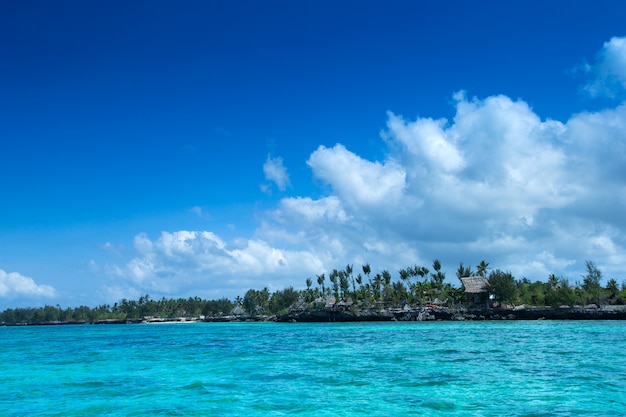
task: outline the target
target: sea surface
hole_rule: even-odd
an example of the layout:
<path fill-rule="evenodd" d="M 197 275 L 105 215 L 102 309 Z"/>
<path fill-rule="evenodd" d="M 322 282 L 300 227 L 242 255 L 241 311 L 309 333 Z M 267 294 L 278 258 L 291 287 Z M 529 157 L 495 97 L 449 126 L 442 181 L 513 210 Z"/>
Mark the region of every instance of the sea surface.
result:
<path fill-rule="evenodd" d="M 323 323 L 313 324 L 269 323 L 214 323 L 0 327 L 0 416 L 330 416 L 626 416 L 626 321 L 512 321 L 506 322 Z"/>

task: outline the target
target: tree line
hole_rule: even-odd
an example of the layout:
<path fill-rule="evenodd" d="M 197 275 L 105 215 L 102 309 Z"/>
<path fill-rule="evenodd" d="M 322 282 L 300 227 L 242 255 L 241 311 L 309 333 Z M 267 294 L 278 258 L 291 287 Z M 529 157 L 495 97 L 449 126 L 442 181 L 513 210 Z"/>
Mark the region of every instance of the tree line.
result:
<path fill-rule="evenodd" d="M 469 304 L 485 301 L 465 292 L 461 278 L 473 276 L 483 277 L 487 282 L 487 292 L 482 296 L 497 303 L 518 304 L 537 306 L 585 305 L 590 303 L 603 304 L 626 304 L 626 282 L 622 282 L 620 287 L 614 278 L 609 279 L 603 288 L 601 282 L 603 277 L 599 268 L 591 261 L 586 261 L 586 273 L 581 280 L 571 284 L 568 279 L 550 274 L 545 281 L 532 282 L 525 277 L 517 279 L 508 271 L 490 268 L 489 263 L 483 260 L 477 265 L 475 270 L 461 262 L 456 271 L 459 286 L 446 282 L 446 274 L 442 271 L 441 262 L 436 258 L 432 264 L 432 269 L 418 265 L 398 270 L 398 279 L 394 281 L 391 274 L 388 270 L 372 275 L 370 264 L 364 264 L 356 274 L 351 264 L 340 270 L 335 269 L 327 276 L 323 274 L 316 276 L 317 287 L 313 287 L 313 281 L 310 277 L 306 282 L 307 289 L 303 293 L 309 300 L 316 297 L 333 297 L 338 300 L 350 300 L 358 304 L 367 305 L 381 302 L 397 306 L 402 304 L 417 305 L 432 303 L 451 305 L 462 303 Z"/>
<path fill-rule="evenodd" d="M 328 303 L 345 303 L 356 308 L 370 308 L 381 305 L 393 307 L 435 304 L 447 306 L 479 303 L 520 304 L 535 306 L 585 305 L 590 303 L 603 304 L 626 304 L 626 283 L 622 282 L 621 287 L 613 277 L 602 286 L 603 275 L 593 261 L 586 261 L 586 274 L 578 281 L 572 284 L 565 278 L 550 274 L 545 281 L 532 282 L 526 278 L 517 279 L 509 272 L 490 268 L 489 263 L 483 260 L 474 268 L 460 263 L 456 271 L 458 286 L 446 282 L 446 275 L 439 260 L 435 259 L 430 267 L 416 265 L 398 270 L 395 280 L 388 269 L 374 274 L 369 264 L 364 264 L 357 271 L 350 263 L 344 268 L 307 278 L 305 282 L 306 288 L 299 290 L 289 287 L 271 293 L 267 287 L 261 290 L 251 289 L 242 296 L 238 296 L 232 301 L 226 298 L 207 300 L 196 297 L 154 300 L 147 294 L 136 300 L 123 299 L 113 305 L 105 304 L 92 308 L 85 306 L 63 308 L 59 305 L 34 308 L 22 308 L 8 309 L 0 313 L 0 323 L 9 324 L 23 323 L 94 322 L 101 320 L 122 320 L 148 317 L 165 318 L 183 317 L 187 318 L 227 316 L 233 314 L 256 316 L 284 314 L 297 303 L 307 306 L 315 305 L 324 306 Z M 488 292 L 478 296 L 466 293 L 460 277 L 479 276 L 486 279 Z"/>

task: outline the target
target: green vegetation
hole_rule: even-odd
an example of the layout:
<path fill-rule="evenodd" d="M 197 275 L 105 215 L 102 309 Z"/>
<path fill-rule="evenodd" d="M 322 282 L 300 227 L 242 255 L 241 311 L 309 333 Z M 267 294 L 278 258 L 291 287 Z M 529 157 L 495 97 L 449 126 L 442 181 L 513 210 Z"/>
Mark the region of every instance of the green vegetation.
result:
<path fill-rule="evenodd" d="M 47 306 L 40 308 L 24 308 L 8 309 L 0 313 L 0 323 L 13 324 L 22 323 L 37 324 L 63 322 L 95 322 L 105 320 L 120 320 L 149 317 L 171 318 L 180 317 L 216 316 L 229 314 L 234 305 L 230 300 L 224 298 L 217 300 L 203 300 L 197 297 L 185 299 L 170 299 L 152 300 L 149 295 L 141 296 L 137 301 L 124 299 L 120 302 L 113 305 L 102 305 L 95 308 L 84 306 L 63 309 L 59 306 Z"/>
<path fill-rule="evenodd" d="M 261 290 L 251 289 L 233 301 L 224 298 L 216 300 L 205 300 L 197 297 L 153 300 L 148 294 L 136 300 L 122 300 L 112 306 L 104 305 L 93 308 L 85 306 L 63 309 L 59 305 L 36 308 L 24 308 L 8 309 L 0 313 L 0 324 L 39 324 L 65 322 L 90 323 L 107 320 L 128 320 L 148 317 L 168 319 L 177 318 L 219 317 L 237 315 L 257 317 L 286 314 L 294 305 L 315 305 L 323 307 L 328 303 L 341 303 L 366 308 L 379 306 L 396 307 L 434 304 L 450 306 L 459 304 L 472 305 L 476 300 L 474 296 L 466 293 L 459 278 L 476 275 L 484 277 L 488 283 L 488 291 L 491 296 L 490 302 L 502 305 L 557 306 L 570 306 L 591 304 L 626 304 L 626 282 L 619 287 L 615 279 L 611 278 L 602 286 L 602 274 L 593 261 L 586 261 L 586 273 L 580 282 L 571 285 L 567 279 L 550 274 L 545 281 L 532 282 L 525 277 L 518 280 L 509 271 L 491 270 L 488 262 L 483 260 L 476 267 L 476 272 L 461 262 L 456 272 L 460 286 L 456 287 L 444 281 L 446 277 L 439 260 L 435 259 L 432 264 L 432 273 L 428 267 L 416 265 L 399 270 L 396 281 L 387 269 L 373 275 L 369 263 L 356 270 L 349 264 L 343 269 L 334 269 L 329 273 L 306 279 L 306 289 L 300 290 L 289 287 L 272 293 L 266 288 Z"/>

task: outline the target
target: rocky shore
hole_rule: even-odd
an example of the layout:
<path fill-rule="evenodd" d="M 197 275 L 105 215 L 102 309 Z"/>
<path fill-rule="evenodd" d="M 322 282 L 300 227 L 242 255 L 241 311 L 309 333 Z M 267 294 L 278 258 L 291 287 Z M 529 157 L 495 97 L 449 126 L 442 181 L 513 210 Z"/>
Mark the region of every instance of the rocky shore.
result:
<path fill-rule="evenodd" d="M 587 306 L 561 307 L 557 308 L 547 307 L 528 307 L 522 306 L 510 308 L 464 307 L 447 308 L 443 307 L 431 307 L 387 309 L 363 309 L 343 310 L 333 309 L 292 311 L 288 314 L 277 317 L 276 321 L 281 322 L 349 322 L 372 321 L 467 321 L 490 320 L 626 320 L 626 306 L 605 306 L 589 305 Z"/>
<path fill-rule="evenodd" d="M 188 318 L 183 317 L 165 318 L 155 318 L 151 317 L 120 319 L 107 319 L 91 321 L 60 321 L 33 323 L 0 324 L 8 326 L 33 325 L 61 325 L 96 324 L 100 325 L 115 324 L 141 324 L 217 322 L 270 322 L 293 323 L 320 322 L 362 322 L 423 321 L 476 321 L 499 320 L 626 320 L 626 306 L 600 306 L 594 304 L 585 306 L 564 306 L 556 308 L 549 307 L 522 306 L 503 308 L 471 307 L 445 307 L 433 306 L 394 308 L 381 308 L 373 309 L 355 308 L 343 309 L 333 306 L 320 309 L 294 309 L 283 315 L 272 315 L 250 316 L 245 314 Z"/>

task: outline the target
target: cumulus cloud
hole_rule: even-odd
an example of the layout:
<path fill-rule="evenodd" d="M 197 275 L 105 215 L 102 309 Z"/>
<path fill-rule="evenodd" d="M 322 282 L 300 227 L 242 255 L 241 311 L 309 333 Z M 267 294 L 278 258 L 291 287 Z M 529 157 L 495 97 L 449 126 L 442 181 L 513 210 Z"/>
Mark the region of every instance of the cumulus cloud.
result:
<path fill-rule="evenodd" d="M 403 196 L 405 185 L 405 172 L 401 166 L 391 160 L 383 164 L 365 160 L 348 150 L 342 145 L 338 144 L 331 148 L 320 146 L 310 157 L 307 163 L 312 169 L 315 176 L 331 186 L 339 198 L 348 205 L 355 207 L 372 207 L 399 202 Z"/>
<path fill-rule="evenodd" d="M 160 294 L 172 294 L 201 289 L 228 293 L 235 289 L 256 287 L 256 278 L 263 277 L 266 285 L 281 287 L 280 281 L 286 277 L 292 277 L 296 274 L 309 273 L 320 270 L 322 263 L 314 254 L 304 251 L 296 251 L 276 248 L 259 239 L 239 240 L 229 244 L 212 232 L 183 230 L 174 232 L 162 232 L 158 239 L 152 240 L 144 233 L 136 235 L 134 244 L 138 255 L 123 267 L 114 269 L 114 274 L 128 279 L 127 283 L 132 289 Z M 127 287 L 126 292 L 131 292 Z"/>
<path fill-rule="evenodd" d="M 435 120 L 428 118 L 419 119 L 414 122 L 407 122 L 401 117 L 389 112 L 387 125 L 395 141 L 407 150 L 405 157 L 412 157 L 428 164 L 431 169 L 446 172 L 453 172 L 462 169 L 465 163 L 460 151 L 455 142 L 456 138 L 447 134 L 444 128 L 447 122 L 445 119 Z"/>
<path fill-rule="evenodd" d="M 596 59 L 596 63 L 592 65 L 588 65 L 586 69 L 592 79 L 584 86 L 584 90 L 588 92 L 591 96 L 603 96 L 614 97 L 618 94 L 626 91 L 626 37 L 614 37 L 607 41 L 598 53 Z"/>
<path fill-rule="evenodd" d="M 289 215 L 289 220 L 294 222 L 301 221 L 310 226 L 316 224 L 321 224 L 325 226 L 331 223 L 345 224 L 350 219 L 346 212 L 343 208 L 340 199 L 335 196 L 330 196 L 314 200 L 308 197 L 285 198 L 280 203 L 279 209 L 275 212 L 275 216 L 278 220 Z"/>
<path fill-rule="evenodd" d="M 409 119 L 389 111 L 381 143 L 388 149 L 384 160 L 367 160 L 340 144 L 315 149 L 306 162 L 315 178 L 323 184 L 324 196 L 290 196 L 282 199 L 275 208 L 264 213 L 254 237 L 227 242 L 210 231 L 163 232 L 155 241 L 143 233 L 135 236 L 136 257 L 116 272 L 127 279 L 123 284 L 142 291 L 175 292 L 187 288 L 210 288 L 223 294 L 231 290 L 241 295 L 246 289 L 268 286 L 302 285 L 306 277 L 350 264 L 370 263 L 373 268 L 394 270 L 415 264 L 428 265 L 438 257 L 451 278 L 459 262 L 474 265 L 484 258 L 495 268 L 508 269 L 519 278 L 544 279 L 551 273 L 579 281 L 586 259 L 594 260 L 607 277 L 624 278 L 626 245 L 626 117 L 625 103 L 602 111 L 578 113 L 563 121 L 544 119 L 523 100 L 500 95 L 470 98 L 462 91 L 453 95 L 453 116 L 449 120 L 421 117 Z M 609 85 L 625 87 L 624 38 L 614 38 L 605 44 L 591 70 L 597 77 L 587 88 L 598 94 Z M 264 167 L 265 177 L 283 191 L 290 183 L 281 159 L 268 157 Z"/>
<path fill-rule="evenodd" d="M 310 157 L 308 163 L 315 177 L 330 186 L 329 195 L 317 200 L 309 198 L 285 198 L 271 216 L 272 222 L 263 226 L 262 234 L 290 236 L 290 242 L 301 239 L 320 252 L 331 245 L 340 256 L 323 258 L 333 262 L 362 260 L 392 268 L 418 263 L 430 263 L 435 257 L 445 260 L 451 270 L 460 260 L 469 263 L 487 259 L 496 267 L 509 269 L 520 275 L 541 280 L 549 273 L 572 274 L 577 279 L 586 259 L 594 259 L 610 273 L 622 273 L 624 265 L 615 255 L 624 253 L 626 225 L 622 214 L 625 210 L 626 162 L 626 115 L 624 106 L 593 113 L 581 113 L 564 122 L 541 119 L 526 102 L 503 96 L 469 99 L 463 92 L 455 94 L 455 115 L 451 120 L 420 118 L 411 121 L 389 112 L 387 126 L 382 136 L 390 151 L 385 161 L 367 161 L 338 144 L 332 148 L 320 147 Z"/>
<path fill-rule="evenodd" d="M 626 227 L 622 213 L 626 211 L 626 148 L 626 107 L 575 115 L 567 121 L 542 120 L 526 102 L 502 96 L 468 99 L 464 93 L 456 94 L 455 115 L 450 121 L 419 118 L 411 121 L 390 112 L 383 138 L 390 151 L 384 161 L 368 161 L 339 144 L 331 148 L 320 146 L 306 161 L 315 176 L 327 186 L 328 195 L 320 197 L 286 197 L 274 209 L 266 212 L 255 237 L 227 242 L 210 231 L 188 231 L 164 232 L 155 240 L 141 233 L 133 241 L 138 255 L 116 273 L 127 278 L 124 290 L 167 294 L 210 288 L 220 294 L 243 294 L 247 288 L 301 286 L 305 278 L 351 263 L 370 263 L 375 268 L 397 269 L 418 263 L 428 265 L 435 258 L 441 259 L 451 276 L 459 261 L 471 264 L 486 258 L 494 268 L 510 269 L 516 276 L 542 280 L 551 272 L 578 280 L 586 259 L 594 259 L 607 275 L 623 273 Z"/>
<path fill-rule="evenodd" d="M 265 180 L 273 182 L 277 186 L 280 191 L 285 191 L 290 184 L 289 176 L 286 169 L 283 164 L 283 159 L 279 157 L 273 159 L 269 154 L 263 166 L 263 170 L 265 175 Z M 266 184 L 261 187 L 265 192 L 270 187 Z"/>
<path fill-rule="evenodd" d="M 46 285 L 38 285 L 32 278 L 24 276 L 16 272 L 7 272 L 1 269 L 0 270 L 0 297 L 5 298 L 23 297 L 34 298 L 51 298 L 56 296 L 56 291 L 52 286 Z"/>

